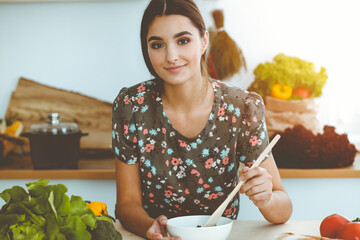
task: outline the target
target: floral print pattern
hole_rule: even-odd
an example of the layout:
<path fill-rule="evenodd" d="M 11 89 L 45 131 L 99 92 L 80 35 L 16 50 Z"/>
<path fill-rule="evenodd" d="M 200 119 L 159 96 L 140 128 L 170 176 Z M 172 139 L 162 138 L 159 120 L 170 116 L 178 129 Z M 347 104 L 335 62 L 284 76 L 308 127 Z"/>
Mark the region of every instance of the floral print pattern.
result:
<path fill-rule="evenodd" d="M 140 83 L 130 88 L 123 88 L 113 102 L 113 150 L 119 160 L 128 164 L 139 164 L 142 189 L 143 207 L 150 216 L 155 218 L 163 214 L 169 218 L 181 215 L 210 214 L 221 204 L 232 190 L 238 181 L 238 168 L 244 164 L 250 166 L 269 143 L 264 116 L 264 103 L 260 96 L 219 81 L 211 80 L 215 96 L 213 106 L 207 124 L 197 137 L 191 138 L 184 136 L 173 127 L 168 119 L 162 106 L 161 92 L 162 80 L 155 79 Z M 239 211 L 239 196 L 238 194 L 227 207 L 223 215 L 227 217 L 235 219 Z"/>

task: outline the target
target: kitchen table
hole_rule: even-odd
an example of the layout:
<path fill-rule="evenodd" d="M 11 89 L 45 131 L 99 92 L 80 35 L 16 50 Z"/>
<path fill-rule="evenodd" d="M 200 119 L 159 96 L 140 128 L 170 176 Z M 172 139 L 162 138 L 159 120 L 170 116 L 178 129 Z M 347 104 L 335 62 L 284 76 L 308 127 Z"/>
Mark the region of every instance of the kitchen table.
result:
<path fill-rule="evenodd" d="M 278 238 L 281 234 L 286 233 L 293 233 L 299 235 L 304 235 L 320 236 L 319 228 L 321 221 L 313 220 L 304 221 L 296 220 L 291 220 L 284 224 L 271 224 L 264 220 L 234 220 L 232 230 L 227 240 L 274 240 Z M 122 227 L 118 221 L 115 225 L 116 229 L 122 234 L 124 240 L 142 240 L 145 239 L 134 234 L 129 232 Z"/>

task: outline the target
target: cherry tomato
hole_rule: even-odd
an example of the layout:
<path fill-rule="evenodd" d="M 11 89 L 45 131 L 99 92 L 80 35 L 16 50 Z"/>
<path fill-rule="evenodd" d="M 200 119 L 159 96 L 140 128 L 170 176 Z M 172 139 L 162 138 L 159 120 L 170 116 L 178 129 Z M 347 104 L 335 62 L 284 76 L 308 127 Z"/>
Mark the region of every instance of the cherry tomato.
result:
<path fill-rule="evenodd" d="M 345 225 L 339 232 L 338 231 L 337 238 L 345 240 L 360 240 L 360 222 L 351 222 L 346 224 Z"/>
<path fill-rule="evenodd" d="M 293 90 L 293 95 L 299 96 L 303 98 L 309 98 L 311 94 L 309 90 L 305 88 L 298 88 Z"/>
<path fill-rule="evenodd" d="M 343 216 L 338 214 L 333 214 L 329 216 L 328 216 L 321 222 L 320 229 L 320 233 L 322 237 L 332 238 L 336 238 L 338 233 L 342 228 L 344 225 L 349 223 L 351 221 L 350 220 Z"/>

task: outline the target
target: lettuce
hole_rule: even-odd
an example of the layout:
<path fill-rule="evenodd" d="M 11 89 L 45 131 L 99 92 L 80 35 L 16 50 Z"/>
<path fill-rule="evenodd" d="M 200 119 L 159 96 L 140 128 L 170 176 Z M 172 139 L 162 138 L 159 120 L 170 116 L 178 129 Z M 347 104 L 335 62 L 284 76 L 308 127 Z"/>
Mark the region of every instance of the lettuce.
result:
<path fill-rule="evenodd" d="M 0 193 L 0 196 L 5 202 L 0 211 L 0 239 L 11 240 L 73 240 L 91 240 L 91 235 L 89 231 L 96 228 L 96 217 L 92 211 L 87 208 L 86 204 L 80 196 L 71 196 L 71 199 L 66 195 L 67 189 L 63 184 L 49 185 L 49 180 L 43 179 L 36 182 L 30 182 L 26 184 L 27 190 L 19 186 L 15 186 Z"/>

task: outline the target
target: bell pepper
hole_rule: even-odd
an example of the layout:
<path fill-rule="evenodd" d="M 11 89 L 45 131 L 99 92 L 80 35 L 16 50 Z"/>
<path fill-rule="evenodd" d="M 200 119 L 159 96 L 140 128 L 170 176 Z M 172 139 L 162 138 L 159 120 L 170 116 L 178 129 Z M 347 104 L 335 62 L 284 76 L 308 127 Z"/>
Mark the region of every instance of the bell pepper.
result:
<path fill-rule="evenodd" d="M 91 202 L 87 204 L 87 207 L 92 210 L 94 214 L 98 216 L 102 216 L 104 214 L 108 215 L 107 208 L 107 207 L 105 203 L 101 202 L 93 201 L 95 202 Z"/>
<path fill-rule="evenodd" d="M 292 87 L 286 84 L 281 85 L 280 83 L 275 83 L 277 84 L 274 84 L 271 90 L 271 96 L 278 99 L 285 100 L 289 100 L 292 95 Z"/>

